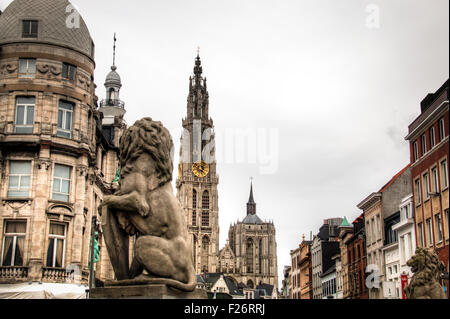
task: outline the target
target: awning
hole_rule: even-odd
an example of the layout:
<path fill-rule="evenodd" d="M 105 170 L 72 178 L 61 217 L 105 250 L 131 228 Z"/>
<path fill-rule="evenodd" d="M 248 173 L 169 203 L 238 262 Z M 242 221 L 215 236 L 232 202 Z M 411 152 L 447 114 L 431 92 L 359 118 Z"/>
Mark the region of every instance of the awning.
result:
<path fill-rule="evenodd" d="M 0 299 L 86 299 L 86 290 L 89 287 L 82 285 L 70 284 L 32 283 L 33 284 L 25 283 L 19 284 L 0 284 Z"/>

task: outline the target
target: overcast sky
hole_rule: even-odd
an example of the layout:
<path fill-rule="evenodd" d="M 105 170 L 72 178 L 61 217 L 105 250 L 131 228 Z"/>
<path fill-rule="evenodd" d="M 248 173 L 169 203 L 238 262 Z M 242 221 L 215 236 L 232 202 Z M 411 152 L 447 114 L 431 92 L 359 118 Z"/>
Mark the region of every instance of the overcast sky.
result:
<path fill-rule="evenodd" d="M 186 100 L 188 92 L 188 78 L 192 73 L 197 47 L 201 46 L 201 55 L 210 95 L 210 115 L 214 120 L 217 136 L 218 157 L 223 157 L 224 133 L 229 128 L 277 130 L 279 137 L 277 156 L 279 167 L 275 174 L 261 174 L 261 165 L 257 163 L 219 163 L 217 168 L 220 175 L 219 194 L 220 247 L 224 247 L 230 224 L 245 217 L 251 176 L 253 176 L 258 215 L 263 219 L 274 221 L 277 231 L 279 275 L 281 283 L 283 266 L 290 265 L 290 251 L 299 245 L 302 234 L 317 233 L 324 219 L 347 216 L 351 222 L 362 213 L 355 206 L 371 193 L 378 190 L 409 162 L 409 147 L 405 139 L 408 126 L 419 114 L 421 100 L 430 92 L 436 91 L 449 76 L 449 0 L 375 0 L 371 1 L 355 0 L 203 0 L 139 1 L 73 0 L 87 24 L 96 45 L 96 72 L 97 94 L 101 99 L 105 96 L 103 84 L 112 62 L 112 33 L 117 32 L 117 66 L 123 82 L 121 97 L 126 103 L 128 125 L 148 116 L 161 121 L 170 129 L 175 142 L 179 142 L 182 117 L 186 117 Z M 11 1 L 0 0 L 0 8 L 4 9 Z M 380 18 L 378 28 L 376 19 L 377 7 Z"/>

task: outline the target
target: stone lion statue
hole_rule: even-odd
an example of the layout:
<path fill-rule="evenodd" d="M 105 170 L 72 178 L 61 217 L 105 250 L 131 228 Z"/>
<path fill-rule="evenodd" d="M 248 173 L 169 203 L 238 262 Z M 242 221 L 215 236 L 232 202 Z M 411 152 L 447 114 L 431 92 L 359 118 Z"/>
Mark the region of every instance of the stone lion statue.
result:
<path fill-rule="evenodd" d="M 120 158 L 121 170 L 119 186 L 114 195 L 105 197 L 99 209 L 102 216 L 102 227 L 107 248 L 116 277 L 118 281 L 106 283 L 111 286 L 121 285 L 162 284 L 188 292 L 194 291 L 196 286 L 196 277 L 193 263 L 192 248 L 188 240 L 187 231 L 179 201 L 174 196 L 171 183 L 172 179 L 173 163 L 171 155 L 173 147 L 173 142 L 169 132 L 160 122 L 156 122 L 149 118 L 144 118 L 136 123 L 125 132 L 120 141 Z M 129 248 L 130 236 L 136 236 L 134 247 L 134 259 L 129 264 Z"/>
<path fill-rule="evenodd" d="M 438 257 L 434 251 L 425 249 L 418 247 L 416 253 L 407 264 L 411 269 L 414 274 L 412 278 L 411 282 L 407 288 L 405 288 L 405 292 L 407 299 L 446 299 L 445 293 L 438 280 L 439 280 L 440 276 L 445 269 L 444 265 L 438 258 Z"/>

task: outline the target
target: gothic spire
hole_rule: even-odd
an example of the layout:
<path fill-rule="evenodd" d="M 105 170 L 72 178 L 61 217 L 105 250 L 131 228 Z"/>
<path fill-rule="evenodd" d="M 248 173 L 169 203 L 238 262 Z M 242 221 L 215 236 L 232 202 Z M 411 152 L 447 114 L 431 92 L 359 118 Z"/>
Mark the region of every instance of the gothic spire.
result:
<path fill-rule="evenodd" d="M 207 89 L 206 78 L 202 77 L 203 71 L 202 64 L 199 49 L 197 52 L 197 56 L 195 60 L 194 73 L 189 79 L 189 85 L 188 108 L 188 118 L 193 119 L 197 119 L 201 118 L 205 120 L 209 119 L 209 95 Z"/>
<path fill-rule="evenodd" d="M 248 203 L 255 204 L 254 200 L 253 189 L 253 182 L 251 182 L 251 187 L 249 201 Z"/>
<path fill-rule="evenodd" d="M 247 204 L 247 215 L 255 215 L 256 213 L 256 204 L 254 200 L 253 189 L 253 182 L 251 182 L 251 184 L 250 195 L 249 200 Z"/>
<path fill-rule="evenodd" d="M 194 76 L 195 74 L 196 79 L 201 77 L 203 72 L 202 66 L 201 64 L 201 60 L 199 52 L 199 50 L 197 56 L 195 63 L 194 72 Z"/>

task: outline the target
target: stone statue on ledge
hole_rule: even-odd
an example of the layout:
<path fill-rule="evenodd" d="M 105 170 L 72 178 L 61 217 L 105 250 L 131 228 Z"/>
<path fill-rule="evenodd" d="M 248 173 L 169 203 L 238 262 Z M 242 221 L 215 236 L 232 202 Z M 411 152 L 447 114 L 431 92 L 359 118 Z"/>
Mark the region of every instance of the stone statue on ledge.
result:
<path fill-rule="evenodd" d="M 411 282 L 407 288 L 405 288 L 405 292 L 407 299 L 447 299 L 444 291 L 438 280 L 445 269 L 444 265 L 438 258 L 437 254 L 432 250 L 423 249 L 419 247 L 416 251 L 416 253 L 407 264 L 411 269 L 414 274 L 412 278 Z"/>
<path fill-rule="evenodd" d="M 171 183 L 172 179 L 173 163 L 171 155 L 173 142 L 169 132 L 160 122 L 156 122 L 148 117 L 137 122 L 125 132 L 120 141 L 120 162 L 121 168 L 120 185 L 114 195 L 105 197 L 99 209 L 101 216 L 103 233 L 110 259 L 117 281 L 106 283 L 105 287 L 124 287 L 131 286 L 158 285 L 186 293 L 193 292 L 196 287 L 196 275 L 194 270 L 192 248 L 187 235 L 187 230 L 181 205 L 174 195 Z M 134 261 L 129 262 L 129 236 L 136 236 L 134 247 Z"/>

